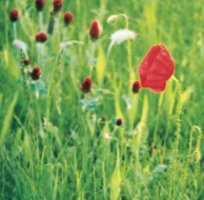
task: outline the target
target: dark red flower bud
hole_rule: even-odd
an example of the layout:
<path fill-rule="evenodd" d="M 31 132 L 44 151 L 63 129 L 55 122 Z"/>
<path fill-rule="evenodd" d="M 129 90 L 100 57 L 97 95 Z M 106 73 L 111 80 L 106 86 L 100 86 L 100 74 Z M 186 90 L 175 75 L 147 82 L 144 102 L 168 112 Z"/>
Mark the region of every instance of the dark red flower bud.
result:
<path fill-rule="evenodd" d="M 61 8 L 62 6 L 62 2 L 64 1 L 60 0 L 53 0 L 53 10 L 54 12 L 58 12 Z"/>
<path fill-rule="evenodd" d="M 85 93 L 90 92 L 92 88 L 92 81 L 91 77 L 86 77 L 83 81 L 81 85 L 81 88 L 80 89 Z"/>
<path fill-rule="evenodd" d="M 26 58 L 23 62 L 24 66 L 26 66 L 30 65 L 30 61 L 27 59 Z"/>
<path fill-rule="evenodd" d="M 117 118 L 115 123 L 116 123 L 117 126 L 121 126 L 122 124 L 122 118 Z"/>
<path fill-rule="evenodd" d="M 101 29 L 99 22 L 96 20 L 94 20 L 91 24 L 90 28 L 89 29 L 89 34 L 91 38 L 91 39 L 95 40 L 96 38 L 97 40 L 100 35 Z"/>
<path fill-rule="evenodd" d="M 132 92 L 134 93 L 138 93 L 141 87 L 140 83 L 141 82 L 137 80 L 133 82 L 132 87 Z"/>
<path fill-rule="evenodd" d="M 36 34 L 35 38 L 37 42 L 39 42 L 44 43 L 47 39 L 47 34 L 45 32 L 41 32 L 37 34 Z"/>
<path fill-rule="evenodd" d="M 71 23 L 73 19 L 73 15 L 72 12 L 66 12 L 64 15 L 64 23 L 67 25 Z"/>
<path fill-rule="evenodd" d="M 38 80 L 40 78 L 41 74 L 41 70 L 39 66 L 35 66 L 32 70 L 30 74 L 30 76 L 32 79 L 33 80 Z"/>
<path fill-rule="evenodd" d="M 35 0 L 35 6 L 38 11 L 42 11 L 45 5 L 45 0 Z"/>
<path fill-rule="evenodd" d="M 19 17 L 19 14 L 18 9 L 12 9 L 10 12 L 10 20 L 13 22 L 17 21 Z"/>

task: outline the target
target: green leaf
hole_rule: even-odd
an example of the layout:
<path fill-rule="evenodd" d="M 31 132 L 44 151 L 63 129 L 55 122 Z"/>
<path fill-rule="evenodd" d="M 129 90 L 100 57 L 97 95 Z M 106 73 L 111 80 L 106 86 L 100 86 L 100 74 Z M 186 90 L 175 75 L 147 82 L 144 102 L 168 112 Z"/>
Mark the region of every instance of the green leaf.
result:
<path fill-rule="evenodd" d="M 97 80 L 100 85 L 102 84 L 104 76 L 105 66 L 105 57 L 103 49 L 100 47 L 99 49 L 97 62 L 96 66 Z"/>
<path fill-rule="evenodd" d="M 0 139 L 0 145 L 1 147 L 4 142 L 10 126 L 10 124 L 12 117 L 15 106 L 18 98 L 18 94 L 16 93 L 14 96 L 13 100 L 10 105 L 8 109 L 8 111 L 4 120 L 3 126 L 1 130 Z"/>
<path fill-rule="evenodd" d="M 120 162 L 119 147 L 117 147 L 117 155 L 116 166 L 113 172 L 111 179 L 111 198 L 109 199 L 114 200 L 115 200 L 119 199 L 121 190 L 121 177 L 120 166 Z"/>

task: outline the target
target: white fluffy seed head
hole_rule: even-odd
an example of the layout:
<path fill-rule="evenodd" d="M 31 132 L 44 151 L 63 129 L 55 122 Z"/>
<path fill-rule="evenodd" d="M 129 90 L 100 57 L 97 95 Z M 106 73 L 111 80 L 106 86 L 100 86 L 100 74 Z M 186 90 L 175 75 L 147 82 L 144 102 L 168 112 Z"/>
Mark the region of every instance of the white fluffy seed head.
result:
<path fill-rule="evenodd" d="M 130 30 L 126 29 L 121 29 L 117 31 L 112 34 L 110 38 L 112 43 L 115 44 L 120 44 L 125 41 L 130 40 L 134 40 L 136 37 L 136 33 Z"/>
<path fill-rule="evenodd" d="M 23 51 L 24 52 L 28 51 L 27 50 L 27 44 L 24 42 L 20 40 L 16 39 L 13 41 L 13 45 L 17 48 Z"/>

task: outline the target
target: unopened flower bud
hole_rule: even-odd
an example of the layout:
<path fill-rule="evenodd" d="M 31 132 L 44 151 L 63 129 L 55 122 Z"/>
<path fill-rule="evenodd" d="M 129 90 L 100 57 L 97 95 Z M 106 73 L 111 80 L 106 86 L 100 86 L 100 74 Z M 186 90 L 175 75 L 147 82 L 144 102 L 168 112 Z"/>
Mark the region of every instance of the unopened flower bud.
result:
<path fill-rule="evenodd" d="M 12 22 L 16 22 L 17 21 L 19 17 L 19 13 L 18 9 L 12 9 L 10 12 L 10 19 Z"/>
<path fill-rule="evenodd" d="M 47 34 L 45 32 L 41 32 L 37 34 L 36 34 L 35 38 L 37 42 L 44 43 L 47 39 Z"/>
<path fill-rule="evenodd" d="M 62 6 L 62 2 L 64 1 L 60 0 L 53 0 L 53 11 L 56 12 L 60 11 L 60 10 Z"/>
<path fill-rule="evenodd" d="M 102 27 L 98 21 L 96 20 L 94 20 L 91 24 L 89 30 L 89 34 L 92 40 L 94 40 L 98 39 L 102 31 Z"/>
<path fill-rule="evenodd" d="M 92 88 L 92 81 L 91 77 L 86 77 L 83 81 L 81 85 L 81 88 L 80 89 L 85 93 L 90 92 Z"/>
<path fill-rule="evenodd" d="M 137 80 L 133 82 L 132 87 L 132 92 L 134 93 L 138 93 L 141 87 L 140 83 L 141 82 Z"/>
<path fill-rule="evenodd" d="M 123 118 L 117 118 L 115 123 L 116 123 L 117 126 L 121 126 L 123 122 L 122 119 Z"/>
<path fill-rule="evenodd" d="M 38 11 L 42 11 L 44 7 L 45 3 L 45 0 L 35 0 L 35 6 Z"/>
<path fill-rule="evenodd" d="M 112 15 L 108 17 L 107 22 L 109 24 L 110 24 L 114 23 L 118 21 L 119 17 L 118 15 Z"/>
<path fill-rule="evenodd" d="M 24 67 L 25 66 L 26 66 L 30 65 L 30 61 L 27 59 L 23 60 Z"/>
<path fill-rule="evenodd" d="M 33 80 L 38 80 L 40 78 L 41 74 L 41 70 L 39 66 L 35 66 L 32 70 L 30 74 L 30 76 L 32 79 Z"/>
<path fill-rule="evenodd" d="M 73 16 L 72 12 L 66 12 L 64 15 L 64 22 L 67 26 L 68 25 L 72 22 L 73 18 Z"/>

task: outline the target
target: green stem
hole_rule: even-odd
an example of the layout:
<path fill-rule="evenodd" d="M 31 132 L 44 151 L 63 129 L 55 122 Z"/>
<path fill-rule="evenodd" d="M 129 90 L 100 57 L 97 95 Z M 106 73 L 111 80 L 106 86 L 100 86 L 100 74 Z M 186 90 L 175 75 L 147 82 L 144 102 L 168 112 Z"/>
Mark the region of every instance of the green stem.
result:
<path fill-rule="evenodd" d="M 30 103 L 30 97 L 26 81 L 26 76 L 24 68 L 25 68 L 24 64 L 23 60 L 24 62 L 25 56 L 22 50 L 20 51 L 21 61 L 21 71 L 23 82 L 24 91 L 27 98 L 27 102 Z"/>
<path fill-rule="evenodd" d="M 15 39 L 17 39 L 17 25 L 15 21 L 13 24 L 14 38 Z"/>
<path fill-rule="evenodd" d="M 57 70 L 60 63 L 60 59 L 63 52 L 63 50 L 60 50 L 58 53 L 55 64 L 54 64 L 50 80 L 48 87 L 47 101 L 46 114 L 46 119 L 49 121 L 50 110 L 51 102 L 53 87 L 55 80 Z"/>
<path fill-rule="evenodd" d="M 44 28 L 43 23 L 43 14 L 41 10 L 39 13 L 39 21 L 40 27 L 40 31 L 43 31 Z"/>

